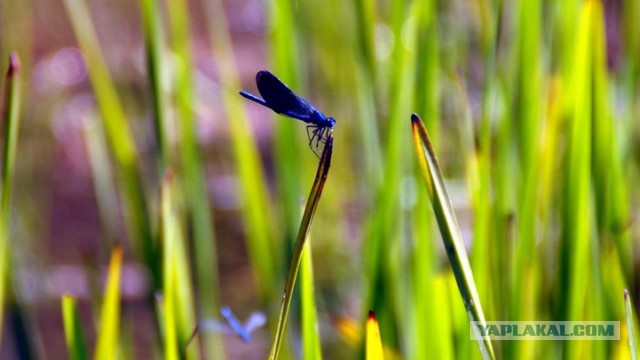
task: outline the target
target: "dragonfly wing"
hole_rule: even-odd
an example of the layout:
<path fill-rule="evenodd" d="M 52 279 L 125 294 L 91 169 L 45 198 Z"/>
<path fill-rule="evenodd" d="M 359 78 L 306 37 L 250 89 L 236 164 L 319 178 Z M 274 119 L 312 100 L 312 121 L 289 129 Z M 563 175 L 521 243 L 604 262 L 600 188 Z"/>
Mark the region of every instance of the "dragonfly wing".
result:
<path fill-rule="evenodd" d="M 261 312 L 253 312 L 246 321 L 244 327 L 246 331 L 250 333 L 266 324 L 267 319 L 265 314 Z"/>
<path fill-rule="evenodd" d="M 269 107 L 278 113 L 303 120 L 309 118 L 312 113 L 316 111 L 314 107 L 304 99 L 297 95 L 274 75 L 266 70 L 260 70 L 256 76 L 256 81 L 258 89 L 264 100 L 268 103 Z"/>
<path fill-rule="evenodd" d="M 266 107 L 270 107 L 269 106 L 266 101 L 257 97 L 256 96 L 245 91 L 241 91 L 238 93 L 244 97 L 261 105 Z"/>

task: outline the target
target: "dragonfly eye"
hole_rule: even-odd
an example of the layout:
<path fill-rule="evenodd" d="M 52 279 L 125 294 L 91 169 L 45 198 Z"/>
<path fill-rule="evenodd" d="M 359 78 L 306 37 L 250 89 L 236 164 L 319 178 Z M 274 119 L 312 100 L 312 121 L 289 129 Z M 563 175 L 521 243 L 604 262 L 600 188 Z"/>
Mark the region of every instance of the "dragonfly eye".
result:
<path fill-rule="evenodd" d="M 328 121 L 330 122 L 330 126 L 332 129 L 335 125 L 335 121 L 336 122 L 334 118 L 333 117 L 329 117 L 331 118 L 328 118 Z"/>

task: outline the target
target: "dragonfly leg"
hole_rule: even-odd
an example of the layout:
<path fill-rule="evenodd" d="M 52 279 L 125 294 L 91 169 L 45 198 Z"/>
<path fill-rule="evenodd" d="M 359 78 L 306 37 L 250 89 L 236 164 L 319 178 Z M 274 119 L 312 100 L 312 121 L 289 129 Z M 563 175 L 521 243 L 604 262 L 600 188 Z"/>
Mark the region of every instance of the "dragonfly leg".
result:
<path fill-rule="evenodd" d="M 324 134 L 326 130 L 326 127 L 322 127 L 317 130 L 318 132 L 318 134 L 316 142 L 316 150 L 320 151 L 320 143 L 324 144 L 325 142 L 326 144 L 326 140 L 324 140 Z"/>
<path fill-rule="evenodd" d="M 306 128 L 307 134 L 309 141 L 309 147 L 312 142 L 315 135 L 315 128 L 317 128 L 315 124 L 314 126 L 313 124 L 311 125 L 307 125 Z M 309 131 L 312 130 L 311 132 Z"/>
<path fill-rule="evenodd" d="M 308 145 L 309 147 L 318 158 L 320 157 L 319 146 L 318 148 L 318 143 L 320 139 L 322 128 L 317 126 L 318 125 L 311 125 L 307 126 L 307 132 L 309 136 L 309 141 Z M 314 149 L 313 144 L 315 140 L 316 145 Z M 312 129 L 310 135 L 309 133 L 309 129 Z"/>

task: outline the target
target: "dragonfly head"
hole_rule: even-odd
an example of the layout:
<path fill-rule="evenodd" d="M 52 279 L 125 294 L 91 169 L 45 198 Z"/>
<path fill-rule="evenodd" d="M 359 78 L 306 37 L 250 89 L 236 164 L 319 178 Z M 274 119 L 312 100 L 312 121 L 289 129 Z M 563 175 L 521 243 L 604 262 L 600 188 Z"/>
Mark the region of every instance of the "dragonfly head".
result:
<path fill-rule="evenodd" d="M 336 122 L 334 118 L 332 117 L 331 117 L 327 119 L 330 124 L 330 128 L 333 129 L 335 125 Z"/>

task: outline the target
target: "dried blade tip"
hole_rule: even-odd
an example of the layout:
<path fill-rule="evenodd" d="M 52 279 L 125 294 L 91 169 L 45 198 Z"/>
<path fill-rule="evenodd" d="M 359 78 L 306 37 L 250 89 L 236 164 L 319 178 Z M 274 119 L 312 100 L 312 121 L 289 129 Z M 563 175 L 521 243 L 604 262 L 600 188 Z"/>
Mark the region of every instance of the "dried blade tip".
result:
<path fill-rule="evenodd" d="M 369 310 L 368 316 L 368 320 L 371 320 L 376 321 L 376 317 L 374 312 L 373 310 Z"/>
<path fill-rule="evenodd" d="M 421 119 L 417 114 L 413 113 L 411 116 L 412 123 L 413 122 L 421 121 Z"/>
<path fill-rule="evenodd" d="M 10 53 L 9 58 L 9 62 L 8 75 L 13 75 L 19 73 L 20 69 L 20 63 L 19 58 L 16 52 L 14 51 Z"/>

